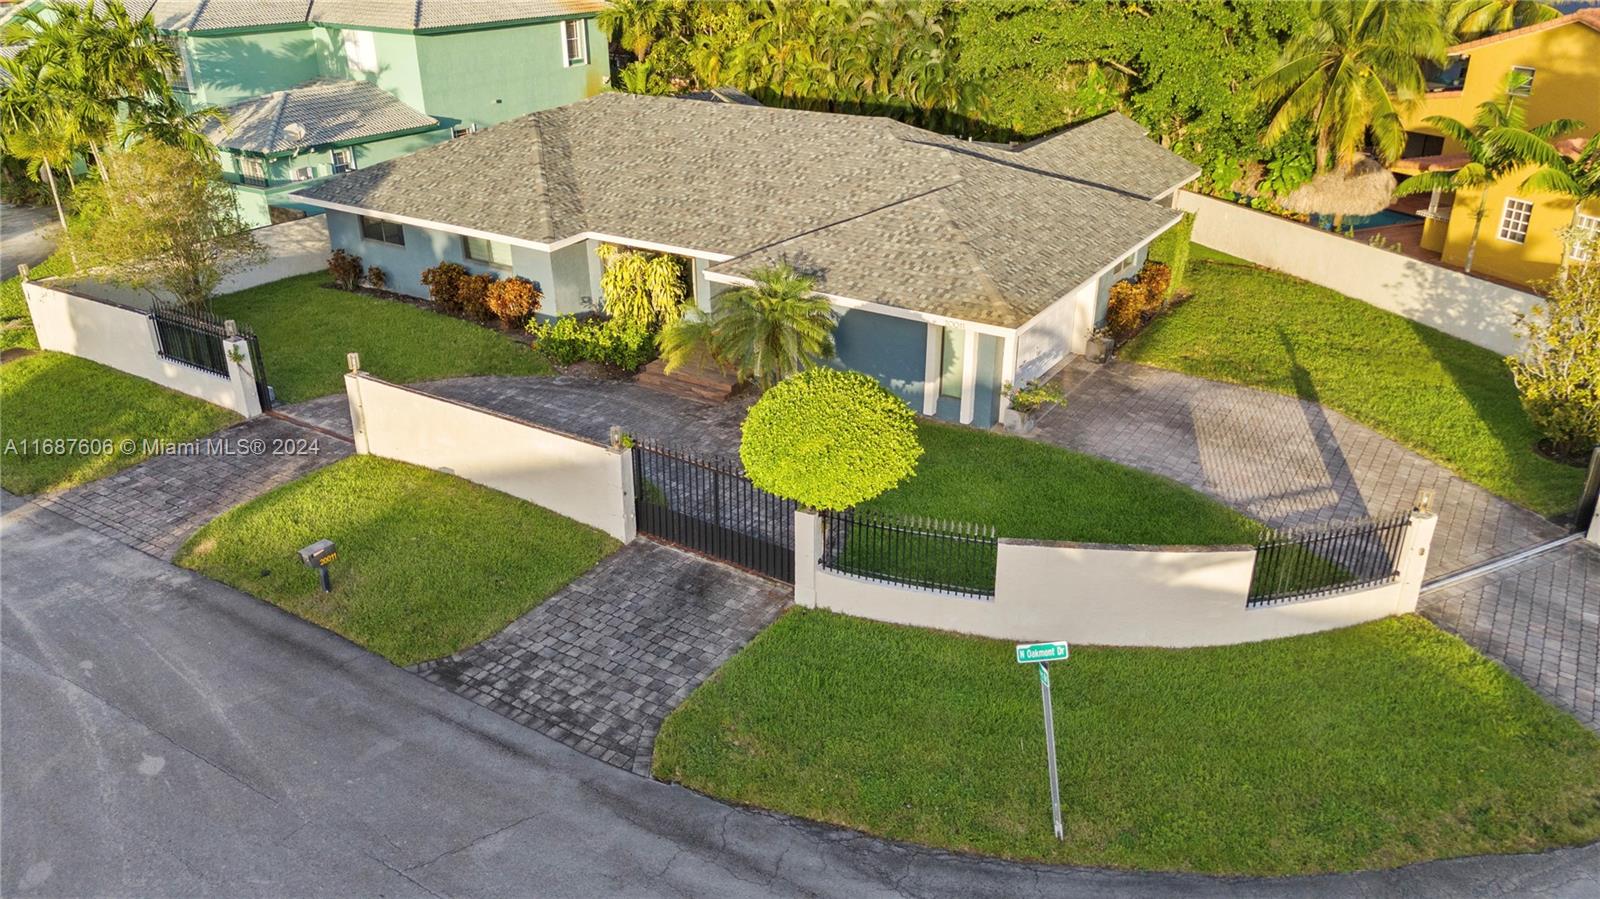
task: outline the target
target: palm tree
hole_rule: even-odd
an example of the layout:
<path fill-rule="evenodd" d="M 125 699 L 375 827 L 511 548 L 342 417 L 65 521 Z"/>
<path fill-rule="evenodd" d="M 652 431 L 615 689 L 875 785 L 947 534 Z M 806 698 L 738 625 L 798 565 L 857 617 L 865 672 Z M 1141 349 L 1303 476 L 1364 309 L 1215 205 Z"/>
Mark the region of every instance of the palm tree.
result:
<path fill-rule="evenodd" d="M 814 280 L 795 271 L 789 264 L 781 264 L 752 272 L 754 285 L 726 291 L 715 298 L 715 307 L 709 315 L 691 314 L 668 325 L 660 335 L 660 346 L 669 373 L 690 362 L 707 358 L 734 372 L 740 380 L 752 380 L 763 389 L 834 356 L 832 333 L 835 323 L 829 302 L 813 292 Z"/>
<path fill-rule="evenodd" d="M 1497 98 L 1480 103 L 1470 125 L 1447 116 L 1430 116 L 1424 121 L 1447 138 L 1462 145 L 1468 161 L 1457 170 L 1425 172 L 1408 178 L 1397 186 L 1396 192 L 1403 196 L 1436 190 L 1458 192 L 1477 191 L 1477 198 L 1472 210 L 1474 223 L 1464 267 L 1465 272 L 1471 273 L 1482 223 L 1487 211 L 1486 190 L 1509 173 L 1532 162 L 1549 162 L 1551 153 L 1559 156 L 1551 144 L 1565 134 L 1583 127 L 1583 123 L 1570 119 L 1556 119 L 1531 128 L 1527 127 L 1523 99 L 1515 94 L 1528 78 L 1525 74 L 1512 72 L 1503 79 L 1501 95 Z"/>
<path fill-rule="evenodd" d="M 1350 166 L 1368 146 L 1386 164 L 1401 154 L 1406 139 L 1400 112 L 1423 95 L 1426 86 L 1421 61 L 1442 62 L 1445 56 L 1445 39 L 1436 9 L 1432 4 L 1378 0 L 1313 0 L 1305 29 L 1291 38 L 1279 63 L 1259 83 L 1256 96 L 1273 110 L 1265 135 L 1269 144 L 1280 140 L 1302 122 L 1310 122 L 1315 135 L 1317 172 Z"/>
<path fill-rule="evenodd" d="M 55 168 L 70 166 L 78 145 L 75 119 L 67 114 L 59 99 L 41 79 L 39 60 L 24 53 L 12 58 L 0 58 L 0 68 L 4 73 L 5 88 L 0 93 L 0 139 L 6 152 L 26 162 L 31 175 L 43 174 L 63 229 L 67 229 L 67 219 L 54 174 Z"/>
<path fill-rule="evenodd" d="M 644 60 L 656 38 L 667 31 L 667 25 L 679 10 L 676 5 L 658 0 L 611 0 L 596 13 L 597 25 L 609 38 L 628 51 L 639 61 Z"/>
<path fill-rule="evenodd" d="M 1503 32 L 1557 18 L 1562 14 L 1551 5 L 1535 0 L 1455 0 L 1446 8 L 1444 21 L 1447 31 L 1459 38 L 1465 40 L 1488 34 Z"/>
<path fill-rule="evenodd" d="M 1575 160 L 1570 159 L 1541 141 L 1537 147 L 1526 147 L 1524 156 L 1541 167 L 1522 182 L 1520 189 L 1524 191 L 1546 192 L 1565 196 L 1573 201 L 1573 214 L 1566 238 L 1566 245 L 1561 264 L 1561 276 L 1565 277 L 1569 268 L 1574 242 L 1579 239 L 1577 224 L 1585 203 L 1600 202 L 1600 137 L 1591 137 Z"/>

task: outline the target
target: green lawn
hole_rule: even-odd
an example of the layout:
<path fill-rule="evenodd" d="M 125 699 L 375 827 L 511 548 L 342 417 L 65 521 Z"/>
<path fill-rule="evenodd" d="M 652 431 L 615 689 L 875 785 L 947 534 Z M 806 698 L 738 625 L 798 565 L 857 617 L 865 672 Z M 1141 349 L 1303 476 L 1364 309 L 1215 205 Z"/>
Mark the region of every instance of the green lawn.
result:
<path fill-rule="evenodd" d="M 1165 478 L 1033 440 L 958 426 L 921 422 L 918 427 L 925 453 L 912 480 L 864 505 L 878 511 L 994 525 L 1000 537 L 1126 544 L 1187 544 L 1200 545 L 1254 543 L 1261 525 L 1196 491 Z"/>
<path fill-rule="evenodd" d="M 212 307 L 218 315 L 250 325 L 259 336 L 269 381 L 280 403 L 293 403 L 342 391 L 347 352 L 360 352 L 364 370 L 392 382 L 406 383 L 458 376 L 549 374 L 550 364 L 530 349 L 484 327 L 394 301 L 333 289 L 325 272 L 289 278 L 218 298 Z"/>
<path fill-rule="evenodd" d="M 655 775 L 721 798 L 933 846 L 1069 864 L 1265 875 L 1363 869 L 1466 854 L 1527 851 L 1600 839 L 1600 740 L 1465 644 L 1411 615 L 1333 632 L 1242 646 L 1181 650 L 1074 647 L 1071 661 L 1052 666 L 1066 842 L 1057 844 L 1051 832 L 1039 695 L 1034 669 L 1014 664 L 1012 644 L 794 609 L 762 634 L 668 718 L 655 746 Z"/>
<path fill-rule="evenodd" d="M 29 312 L 22 289 L 20 276 L 14 274 L 0 282 L 0 350 L 16 347 L 38 348 L 37 338 L 32 328 Z M 67 273 L 71 268 L 70 259 L 64 254 L 58 253 L 52 255 L 31 270 L 32 280 Z M 19 322 L 20 326 L 4 327 Z"/>
<path fill-rule="evenodd" d="M 239 419 L 233 412 L 84 359 L 47 351 L 0 366 L 0 486 L 15 495 L 69 487 L 103 477 L 149 457 L 143 442 L 182 442 L 201 437 Z M 35 440 L 83 440 L 106 443 L 110 446 L 76 444 L 43 447 L 57 452 L 40 453 Z M 123 440 L 134 442 L 133 452 L 123 451 Z"/>
<path fill-rule="evenodd" d="M 1303 397 L 1344 413 L 1500 495 L 1547 515 L 1565 512 L 1577 502 L 1584 471 L 1550 461 L 1537 454 L 1533 446 L 1541 437 L 1524 414 L 1508 368 L 1497 354 L 1335 292 L 1264 268 L 1228 263 L 1196 251 L 1186 280 L 1194 298 L 1154 323 L 1120 352 L 1123 359 Z"/>
<path fill-rule="evenodd" d="M 617 542 L 601 532 L 514 497 L 439 472 L 369 456 L 357 456 L 336 463 L 229 511 L 202 528 L 180 552 L 177 563 L 257 596 L 405 666 L 447 655 L 495 634 L 617 548 Z M 319 539 L 335 540 L 339 558 L 332 564 L 333 592 L 322 594 L 315 573 L 302 566 L 295 552 Z"/>

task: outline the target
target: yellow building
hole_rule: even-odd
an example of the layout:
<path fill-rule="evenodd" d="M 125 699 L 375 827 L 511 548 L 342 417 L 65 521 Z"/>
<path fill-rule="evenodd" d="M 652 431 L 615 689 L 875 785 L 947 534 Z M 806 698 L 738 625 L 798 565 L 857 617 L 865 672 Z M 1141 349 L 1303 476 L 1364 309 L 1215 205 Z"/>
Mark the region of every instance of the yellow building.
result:
<path fill-rule="evenodd" d="M 1409 138 L 1405 154 L 1393 167 L 1398 174 L 1454 169 L 1466 160 L 1461 147 L 1424 123 L 1427 116 L 1444 115 L 1469 123 L 1480 103 L 1496 98 L 1509 71 L 1521 71 L 1531 79 L 1524 99 L 1529 126 L 1564 117 L 1584 121 L 1584 128 L 1557 146 L 1571 157 L 1600 130 L 1600 8 L 1587 8 L 1560 18 L 1460 44 L 1450 49 L 1451 64 L 1444 74 L 1445 84 L 1437 85 L 1405 119 Z M 1534 169 L 1514 172 L 1486 190 L 1434 197 L 1423 217 L 1422 248 L 1440 254 L 1445 265 L 1464 267 L 1480 202 L 1484 211 L 1472 271 L 1523 285 L 1552 275 L 1561 263 L 1565 248 L 1559 233 L 1574 223 L 1573 201 L 1551 194 L 1521 191 L 1520 184 Z M 1590 201 L 1579 212 L 1578 226 L 1600 231 L 1600 202 Z"/>

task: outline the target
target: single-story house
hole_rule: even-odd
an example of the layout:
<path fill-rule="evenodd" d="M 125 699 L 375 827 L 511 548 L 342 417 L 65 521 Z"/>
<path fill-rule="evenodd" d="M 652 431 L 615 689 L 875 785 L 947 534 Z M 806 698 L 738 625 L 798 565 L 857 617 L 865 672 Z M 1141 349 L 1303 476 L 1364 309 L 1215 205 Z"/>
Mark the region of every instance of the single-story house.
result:
<path fill-rule="evenodd" d="M 1037 379 L 1084 345 L 1104 316 L 1110 284 L 1136 274 L 1153 239 L 1180 219 L 1170 199 L 1199 169 L 1153 142 L 1132 120 L 1113 113 L 1024 145 L 1000 146 L 962 141 L 882 118 L 779 109 L 707 96 L 692 99 L 612 93 L 529 115 L 304 189 L 295 198 L 327 209 L 331 244 L 384 269 L 392 289 L 425 297 L 420 272 L 443 261 L 536 282 L 544 295 L 542 315 L 601 309 L 599 244 L 608 243 L 677 254 L 691 260 L 696 301 L 705 309 L 718 291 L 746 282 L 762 266 L 785 260 L 811 276 L 840 314 L 835 335 L 840 365 L 870 374 L 925 414 L 986 427 L 1003 409 L 1002 385 Z"/>

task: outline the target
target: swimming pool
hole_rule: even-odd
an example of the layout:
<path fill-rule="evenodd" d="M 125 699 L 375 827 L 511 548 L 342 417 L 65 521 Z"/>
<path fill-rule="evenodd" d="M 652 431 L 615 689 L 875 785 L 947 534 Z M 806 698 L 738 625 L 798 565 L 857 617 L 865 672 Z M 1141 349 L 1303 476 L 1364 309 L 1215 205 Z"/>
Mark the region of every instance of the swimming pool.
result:
<path fill-rule="evenodd" d="M 1393 225 L 1408 224 L 1423 221 L 1420 217 L 1393 210 L 1386 209 L 1372 215 L 1354 216 L 1345 216 L 1340 224 L 1340 231 L 1357 231 Z M 1315 223 L 1325 230 L 1333 230 L 1333 216 L 1318 214 L 1314 218 Z"/>

